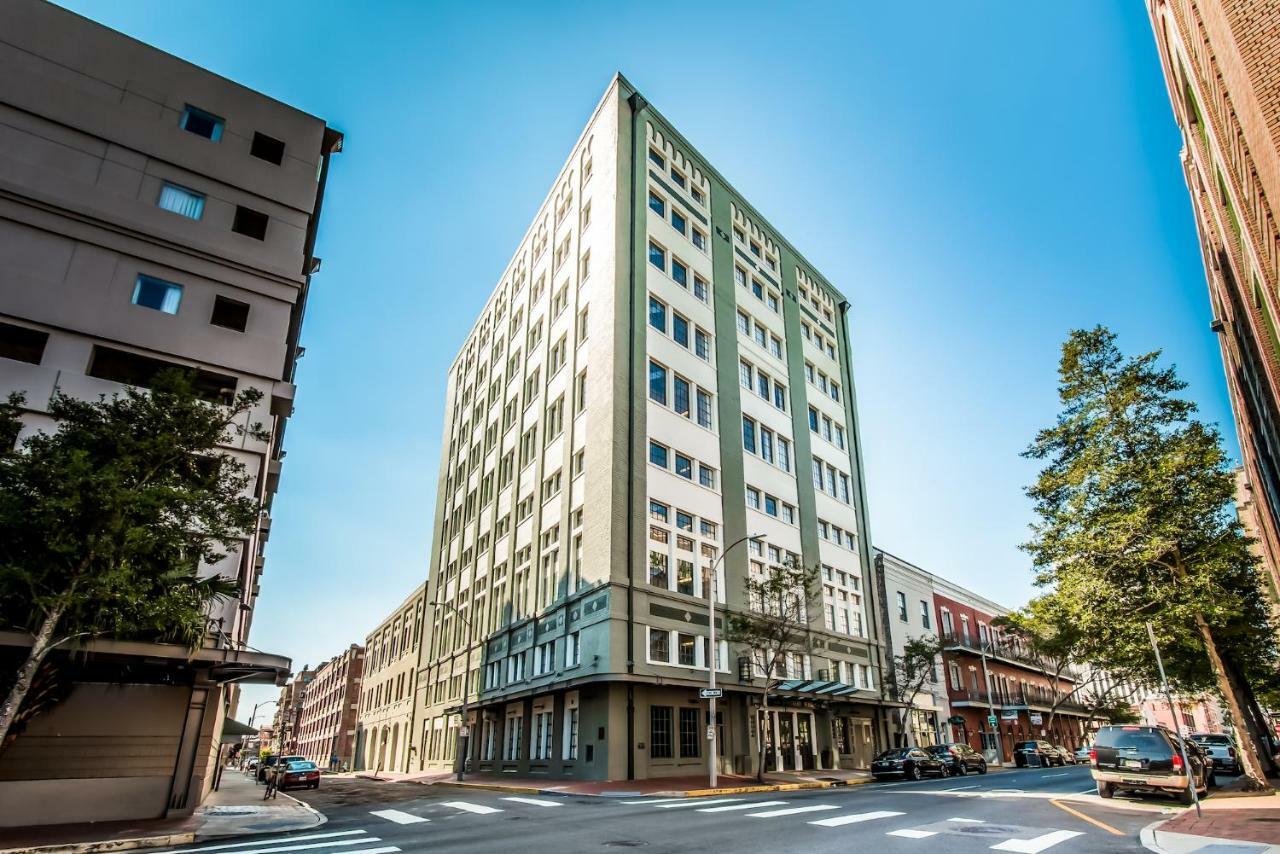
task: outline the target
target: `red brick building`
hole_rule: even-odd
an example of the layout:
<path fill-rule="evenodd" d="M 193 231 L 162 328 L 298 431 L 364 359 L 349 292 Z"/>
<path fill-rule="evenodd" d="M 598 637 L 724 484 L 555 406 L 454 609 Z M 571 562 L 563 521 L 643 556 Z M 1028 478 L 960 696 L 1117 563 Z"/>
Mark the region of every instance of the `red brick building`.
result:
<path fill-rule="evenodd" d="M 992 619 L 1008 610 L 944 581 L 934 592 L 935 621 L 943 642 L 943 666 L 952 720 L 964 719 L 962 724 L 949 723 L 950 737 L 1005 763 L 1013 762 L 1013 744 L 1021 740 L 1044 739 L 1073 750 L 1080 744 L 1086 731 L 1087 712 L 1074 698 L 1059 704 L 1051 727 L 1049 719 L 1054 697 L 1069 694 L 1075 686 L 1073 679 L 1057 679 L 1058 691 L 1052 690 L 1053 681 L 1018 644 L 991 626 Z M 989 724 L 990 715 L 998 719 L 995 728 Z"/>
<path fill-rule="evenodd" d="M 352 768 L 353 764 L 354 741 L 364 661 L 364 647 L 353 643 L 347 650 L 317 668 L 303 695 L 296 726 L 296 750 L 322 767 Z"/>

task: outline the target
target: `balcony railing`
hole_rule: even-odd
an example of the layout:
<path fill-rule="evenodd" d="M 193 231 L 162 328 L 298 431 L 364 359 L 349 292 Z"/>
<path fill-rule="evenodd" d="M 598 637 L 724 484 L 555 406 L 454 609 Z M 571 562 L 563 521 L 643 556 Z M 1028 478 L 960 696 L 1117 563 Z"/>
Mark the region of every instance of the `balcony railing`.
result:
<path fill-rule="evenodd" d="M 1027 691 L 1006 691 L 997 690 L 990 692 L 983 690 L 966 689 L 950 692 L 951 702 L 964 702 L 1010 709 L 1029 708 L 1048 710 L 1054 706 L 1054 698 L 1051 691 L 1029 687 Z M 1088 711 L 1086 706 L 1073 698 L 1069 698 L 1058 702 L 1057 713 L 1084 713 Z"/>

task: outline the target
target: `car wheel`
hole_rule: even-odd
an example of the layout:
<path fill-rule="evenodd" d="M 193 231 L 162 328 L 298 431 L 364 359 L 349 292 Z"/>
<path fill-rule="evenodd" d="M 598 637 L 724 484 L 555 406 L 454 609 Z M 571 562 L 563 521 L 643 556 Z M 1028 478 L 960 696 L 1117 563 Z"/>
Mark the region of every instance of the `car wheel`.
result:
<path fill-rule="evenodd" d="M 979 766 L 978 771 L 979 775 L 986 775 L 988 768 L 984 759 Z"/>
<path fill-rule="evenodd" d="M 965 776 L 967 773 L 967 766 L 964 760 L 960 760 L 957 765 L 956 772 L 957 776 Z"/>
<path fill-rule="evenodd" d="M 1097 782 L 1097 788 L 1098 794 L 1101 798 L 1108 799 L 1112 798 L 1114 794 L 1114 788 L 1113 784 L 1104 782 Z"/>
<path fill-rule="evenodd" d="M 913 765 L 907 775 L 912 781 L 918 781 L 922 779 L 922 772 L 918 765 Z"/>
<path fill-rule="evenodd" d="M 1191 805 L 1194 801 L 1193 793 L 1189 788 L 1178 790 L 1176 794 L 1178 802 L 1184 805 Z"/>

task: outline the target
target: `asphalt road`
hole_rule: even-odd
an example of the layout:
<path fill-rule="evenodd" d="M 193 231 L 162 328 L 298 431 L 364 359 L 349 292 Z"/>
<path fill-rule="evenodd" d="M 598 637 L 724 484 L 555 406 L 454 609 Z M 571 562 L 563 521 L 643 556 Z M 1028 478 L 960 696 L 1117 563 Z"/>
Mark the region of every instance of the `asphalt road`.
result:
<path fill-rule="evenodd" d="M 292 792 L 329 817 L 327 823 L 310 831 L 183 847 L 176 851 L 218 854 L 389 854 L 424 851 L 547 854 L 638 848 L 647 852 L 764 851 L 848 852 L 853 847 L 871 846 L 877 854 L 926 854 L 991 851 L 1062 854 L 1143 851 L 1137 835 L 1142 827 L 1162 817 L 1159 810 L 1176 808 L 1172 801 L 1149 798 L 1135 804 L 1106 802 L 1084 793 L 1094 791 L 1087 766 L 1031 770 L 917 782 L 894 782 L 830 789 L 688 799 L 647 797 L 525 796 L 415 784 L 326 779 L 319 790 Z"/>

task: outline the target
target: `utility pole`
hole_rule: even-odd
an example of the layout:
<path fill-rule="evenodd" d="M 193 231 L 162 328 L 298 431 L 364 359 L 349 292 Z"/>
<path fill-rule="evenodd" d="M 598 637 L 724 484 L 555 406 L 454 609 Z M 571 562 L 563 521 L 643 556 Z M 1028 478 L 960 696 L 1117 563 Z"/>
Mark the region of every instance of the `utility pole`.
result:
<path fill-rule="evenodd" d="M 463 690 L 458 740 L 456 780 L 460 782 L 464 780 L 464 771 L 468 755 L 469 741 L 470 734 L 467 719 L 468 714 L 469 694 L 471 649 L 473 642 L 473 627 L 471 621 L 450 603 L 442 602 L 438 603 L 450 610 L 467 626 L 467 637 L 463 681 Z"/>
<path fill-rule="evenodd" d="M 1202 814 L 1194 777 L 1194 770 L 1190 763 L 1178 718 L 1177 710 L 1173 703 L 1152 623 L 1148 621 L 1146 625 L 1148 635 L 1156 660 L 1161 681 L 1161 689 L 1169 706 L 1184 767 L 1186 770 L 1191 797 L 1196 809 L 1198 819 Z"/>
<path fill-rule="evenodd" d="M 710 788 L 716 788 L 718 779 L 717 706 L 716 668 L 718 663 L 718 654 L 715 624 L 715 606 L 717 590 L 718 568 L 731 548 L 749 540 L 755 542 L 764 540 L 763 534 L 745 536 L 727 546 L 715 560 L 707 573 L 708 589 L 709 641 L 707 657 L 708 675 L 708 688 L 706 694 L 709 703 L 707 737 L 709 744 L 709 754 L 708 763 Z"/>
<path fill-rule="evenodd" d="M 995 714 L 994 698 L 989 670 L 987 664 L 987 643 L 979 637 L 979 646 L 982 666 L 987 694 L 989 715 L 988 724 L 994 731 L 994 740 L 997 764 L 1003 764 L 1003 759 L 999 726 L 999 719 Z"/>

